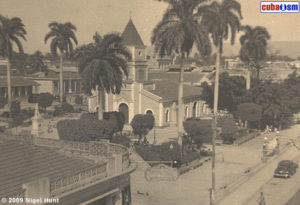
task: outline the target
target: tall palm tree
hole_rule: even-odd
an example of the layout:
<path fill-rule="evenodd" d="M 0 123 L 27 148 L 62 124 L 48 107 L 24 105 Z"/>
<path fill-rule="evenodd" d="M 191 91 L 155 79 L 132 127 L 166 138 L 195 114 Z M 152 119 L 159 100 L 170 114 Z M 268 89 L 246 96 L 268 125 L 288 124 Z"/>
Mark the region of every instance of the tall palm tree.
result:
<path fill-rule="evenodd" d="M 25 36 L 26 34 L 25 25 L 23 24 L 21 19 L 17 17 L 9 18 L 0 15 L 0 54 L 8 59 L 7 68 L 7 74 L 8 98 L 9 108 L 11 105 L 11 74 L 10 70 L 13 51 L 13 45 L 14 43 L 17 47 L 20 53 L 23 53 L 23 47 L 20 38 L 24 40 L 26 40 Z"/>
<path fill-rule="evenodd" d="M 161 21 L 156 26 L 153 32 L 151 41 L 155 48 L 155 50 L 161 57 L 166 56 L 170 56 L 174 53 L 181 56 L 181 60 L 178 93 L 178 115 L 177 119 L 178 133 L 178 143 L 182 149 L 183 120 L 183 81 L 184 70 L 183 65 L 185 61 L 188 57 L 194 44 L 202 55 L 205 56 L 210 54 L 211 50 L 211 46 L 208 34 L 204 28 L 204 26 L 200 24 L 200 16 L 197 10 L 205 0 L 162 0 L 169 4 L 168 8 L 165 12 Z"/>
<path fill-rule="evenodd" d="M 267 56 L 267 41 L 271 38 L 266 28 L 259 26 L 253 27 L 246 25 L 248 26 L 243 26 L 242 29 L 245 33 L 240 38 L 241 47 L 240 52 L 240 59 L 244 62 L 248 64 L 249 68 L 255 68 L 256 72 L 256 76 L 258 80 L 259 78 L 260 71 L 263 67 L 263 62 Z"/>
<path fill-rule="evenodd" d="M 127 62 L 131 59 L 131 55 L 122 43 L 122 38 L 117 34 L 108 34 L 103 37 L 103 39 L 97 32 L 94 36 L 94 42 L 87 45 L 84 45 L 78 48 L 75 53 L 75 57 L 79 64 L 79 71 L 83 79 L 84 89 L 85 93 L 90 93 L 92 89 L 98 90 L 99 103 L 98 114 L 98 119 L 101 120 L 103 119 L 103 96 L 104 92 L 116 94 L 119 94 L 123 85 L 123 75 L 128 76 L 128 67 Z"/>
<path fill-rule="evenodd" d="M 70 55 L 73 51 L 73 43 L 78 44 L 78 43 L 77 39 L 75 35 L 76 27 L 72 24 L 69 22 L 65 23 L 61 23 L 53 22 L 49 24 L 50 31 L 46 35 L 44 40 L 46 44 L 48 40 L 48 39 L 52 38 L 50 46 L 51 53 L 54 55 L 57 55 L 57 50 L 61 51 L 60 52 L 60 102 L 63 102 L 64 91 L 63 78 L 63 62 L 64 54 L 66 57 L 70 57 Z"/>
<path fill-rule="evenodd" d="M 214 122 L 213 124 L 214 130 L 212 138 L 213 151 L 212 162 L 212 197 L 214 197 L 215 185 L 215 142 L 214 142 L 217 134 L 217 130 L 216 126 L 217 122 L 218 102 L 219 86 L 219 76 L 220 64 L 222 56 L 223 48 L 223 40 L 227 40 L 229 36 L 229 29 L 231 36 L 231 44 L 234 44 L 236 34 L 240 29 L 240 19 L 242 18 L 241 11 L 241 4 L 234 0 L 224 0 L 220 3 L 215 1 L 209 5 L 201 7 L 198 10 L 199 14 L 201 14 L 203 18 L 202 22 L 207 28 L 216 47 L 216 67 L 215 76 L 214 99 L 214 104 L 213 108 L 214 116 Z M 214 198 L 212 198 L 212 204 L 214 204 Z"/>

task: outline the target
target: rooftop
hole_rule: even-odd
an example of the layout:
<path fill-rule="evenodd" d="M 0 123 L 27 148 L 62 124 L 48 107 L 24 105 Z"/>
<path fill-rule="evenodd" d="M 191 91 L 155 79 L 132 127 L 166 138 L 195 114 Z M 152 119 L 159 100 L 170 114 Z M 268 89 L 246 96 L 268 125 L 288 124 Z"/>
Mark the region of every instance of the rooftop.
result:
<path fill-rule="evenodd" d="M 145 46 L 134 24 L 132 20 L 130 19 L 122 34 L 123 41 L 124 45 L 129 46 L 136 46 L 145 47 Z"/>
<path fill-rule="evenodd" d="M 178 81 L 179 79 L 179 72 L 149 72 L 148 76 L 149 80 L 173 80 Z M 208 75 L 200 72 L 198 72 L 186 73 L 185 71 L 184 76 L 184 82 L 192 83 L 196 83 L 200 81 L 204 77 Z"/>
<path fill-rule="evenodd" d="M 96 164 L 83 159 L 75 158 L 57 152 L 50 148 L 24 144 L 19 141 L 0 138 L 0 160 L 1 164 L 0 169 L 0 196 L 13 196 L 14 194 L 22 192 L 22 184 L 44 177 L 48 177 L 52 180 L 77 173 L 77 172 L 97 166 Z"/>
<path fill-rule="evenodd" d="M 148 90 L 152 93 L 158 96 L 162 97 L 162 98 L 164 102 L 177 101 L 178 99 L 178 87 L 179 83 L 175 81 L 167 80 L 160 80 L 155 82 L 155 89 L 153 90 Z M 199 87 L 192 86 L 188 85 L 183 85 L 183 98 L 185 99 L 195 97 L 200 97 L 202 92 L 202 89 Z"/>
<path fill-rule="evenodd" d="M 38 83 L 33 80 L 30 80 L 23 77 L 12 77 L 11 84 L 12 87 L 29 86 L 35 86 L 39 85 Z M 0 87 L 7 87 L 7 79 L 6 77 L 2 77 L 1 79 L 0 77 Z"/>

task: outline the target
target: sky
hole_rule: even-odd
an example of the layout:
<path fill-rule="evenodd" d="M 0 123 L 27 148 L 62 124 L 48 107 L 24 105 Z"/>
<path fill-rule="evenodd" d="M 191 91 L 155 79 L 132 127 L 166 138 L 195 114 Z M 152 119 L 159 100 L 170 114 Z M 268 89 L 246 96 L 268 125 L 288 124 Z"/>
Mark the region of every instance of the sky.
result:
<path fill-rule="evenodd" d="M 156 0 L 0 0 L 0 14 L 9 17 L 20 17 L 25 25 L 27 32 L 27 41 L 23 42 L 25 52 L 32 53 L 39 50 L 45 53 L 49 51 L 49 44 L 44 44 L 44 37 L 49 30 L 48 25 L 52 21 L 73 23 L 77 28 L 76 34 L 80 45 L 91 42 L 93 35 L 96 31 L 102 35 L 111 32 L 117 32 L 122 33 L 131 15 L 131 17 L 145 44 L 149 46 L 152 31 L 155 26 L 161 19 L 164 12 L 167 7 L 166 3 L 159 2 Z M 260 0 L 237 0 L 241 3 L 243 18 L 241 22 L 252 26 L 265 26 L 268 30 L 272 37 L 271 41 L 300 41 L 300 13 L 291 14 L 283 13 L 272 14 L 268 13 L 260 13 Z M 236 43 L 239 43 L 237 37 Z"/>

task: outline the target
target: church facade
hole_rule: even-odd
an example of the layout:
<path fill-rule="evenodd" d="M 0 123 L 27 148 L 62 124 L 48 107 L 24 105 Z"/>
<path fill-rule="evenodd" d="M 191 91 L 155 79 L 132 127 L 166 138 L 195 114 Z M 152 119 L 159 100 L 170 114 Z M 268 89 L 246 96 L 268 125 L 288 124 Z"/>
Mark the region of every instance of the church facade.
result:
<path fill-rule="evenodd" d="M 153 81 L 149 80 L 148 75 L 149 71 L 147 63 L 146 52 L 146 48 L 136 28 L 131 19 L 130 19 L 122 35 L 124 43 L 131 54 L 132 58 L 128 65 L 129 73 L 128 78 L 124 79 L 124 84 L 120 94 L 116 95 L 104 93 L 104 97 L 102 102 L 103 108 L 105 112 L 112 111 L 119 111 L 123 113 L 125 117 L 125 123 L 129 125 L 131 121 L 136 114 L 150 114 L 154 115 L 155 121 L 155 126 L 160 127 L 172 126 L 176 125 L 178 112 L 178 80 L 159 80 Z M 199 117 L 210 113 L 210 111 L 203 100 L 201 100 L 201 88 L 190 85 L 184 85 L 183 92 L 185 118 L 194 117 Z M 96 95 L 94 99 L 98 99 Z M 91 100 L 89 104 L 93 104 Z"/>

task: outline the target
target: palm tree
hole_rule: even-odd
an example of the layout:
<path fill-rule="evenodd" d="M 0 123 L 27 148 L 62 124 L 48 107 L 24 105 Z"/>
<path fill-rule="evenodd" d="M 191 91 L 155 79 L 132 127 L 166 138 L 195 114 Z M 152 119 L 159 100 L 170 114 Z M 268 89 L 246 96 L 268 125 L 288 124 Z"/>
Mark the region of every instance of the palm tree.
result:
<path fill-rule="evenodd" d="M 71 56 L 70 55 L 73 51 L 73 41 L 76 45 L 78 44 L 77 39 L 75 35 L 76 27 L 72 24 L 69 22 L 65 23 L 61 23 L 53 22 L 49 24 L 50 31 L 46 35 L 44 40 L 46 44 L 48 40 L 48 39 L 52 38 L 51 44 L 50 45 L 51 53 L 56 56 L 57 54 L 57 50 L 61 51 L 60 52 L 60 102 L 63 102 L 64 91 L 63 80 L 63 59 L 65 54 L 67 58 Z"/>
<path fill-rule="evenodd" d="M 211 45 L 206 30 L 203 25 L 200 24 L 200 16 L 197 10 L 205 0 L 162 0 L 169 4 L 169 8 L 166 10 L 162 19 L 156 26 L 153 32 L 151 41 L 155 48 L 155 50 L 161 57 L 166 56 L 180 55 L 181 59 L 178 93 L 178 115 L 177 119 L 178 133 L 178 142 L 182 150 L 183 119 L 183 80 L 184 71 L 183 64 L 188 57 L 194 44 L 196 45 L 198 50 L 201 54 L 203 56 L 209 55 L 211 51 Z"/>
<path fill-rule="evenodd" d="M 7 73 L 8 99 L 9 107 L 11 107 L 11 93 L 11 75 L 10 70 L 13 51 L 13 45 L 14 43 L 17 47 L 20 53 L 23 53 L 23 47 L 20 38 L 24 40 L 26 40 L 25 36 L 26 34 L 25 25 L 23 24 L 21 19 L 17 17 L 9 18 L 0 15 L 0 54 L 8 59 L 7 66 Z"/>
<path fill-rule="evenodd" d="M 198 10 L 199 14 L 201 14 L 203 18 L 202 22 L 207 28 L 216 47 L 216 68 L 215 75 L 214 98 L 214 104 L 213 108 L 214 116 L 214 122 L 213 124 L 214 130 L 212 138 L 213 151 L 212 162 L 212 196 L 214 196 L 215 186 L 215 177 L 214 173 L 215 165 L 215 140 L 217 133 L 217 126 L 216 128 L 217 120 L 218 104 L 219 82 L 219 78 L 220 62 L 222 57 L 223 47 L 223 40 L 227 40 L 229 36 L 229 29 L 231 34 L 231 44 L 234 44 L 236 34 L 240 29 L 240 19 L 242 18 L 241 11 L 241 4 L 234 0 L 224 0 L 220 3 L 215 1 L 209 5 L 201 7 Z M 212 203 L 214 204 L 214 199 L 212 199 Z"/>
<path fill-rule="evenodd" d="M 103 95 L 105 90 L 108 93 L 119 94 L 123 85 L 123 75 L 128 76 L 128 67 L 127 63 L 131 58 L 131 54 L 127 50 L 122 43 L 122 38 L 117 34 L 108 34 L 103 37 L 103 39 L 97 32 L 94 36 L 94 42 L 87 45 L 84 45 L 78 48 L 75 53 L 75 57 L 79 64 L 79 71 L 82 77 L 83 81 L 83 88 L 86 93 L 90 93 L 92 89 L 94 90 L 98 90 L 99 103 L 98 114 L 98 119 L 101 120 L 103 119 Z"/>
<path fill-rule="evenodd" d="M 245 33 L 240 38 L 241 47 L 240 52 L 240 59 L 244 62 L 248 64 L 249 68 L 255 68 L 256 72 L 256 76 L 258 80 L 259 78 L 260 71 L 263 67 L 263 62 L 267 56 L 267 42 L 270 38 L 270 36 L 266 28 L 259 26 L 253 27 L 246 25 L 248 26 L 243 26 L 242 29 Z"/>

